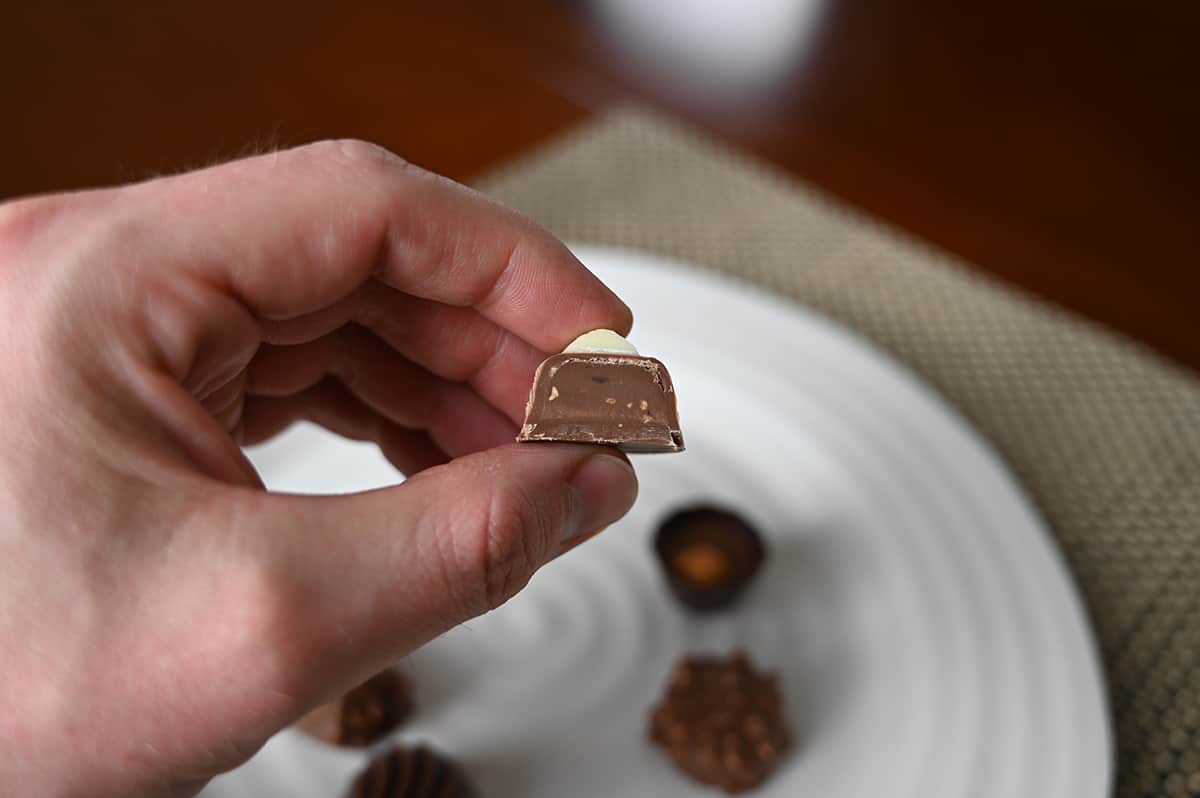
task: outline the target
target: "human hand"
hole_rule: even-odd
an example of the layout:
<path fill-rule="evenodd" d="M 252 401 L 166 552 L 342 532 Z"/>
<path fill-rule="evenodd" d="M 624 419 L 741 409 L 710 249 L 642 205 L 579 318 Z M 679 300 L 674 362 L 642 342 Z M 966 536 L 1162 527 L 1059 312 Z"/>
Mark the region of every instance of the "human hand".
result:
<path fill-rule="evenodd" d="M 0 795 L 158 796 L 194 793 L 213 775 L 243 762 L 276 731 L 447 629 L 510 598 L 541 564 L 625 514 L 637 493 L 633 471 L 615 451 L 596 447 L 512 444 L 536 364 L 580 332 L 601 326 L 628 331 L 630 311 L 548 234 L 491 201 L 360 141 L 319 144 L 127 187 L 37 198 L 0 206 L 0 504 L 6 511 L 0 521 Z M 410 479 L 396 487 L 347 496 L 313 497 L 268 494 L 237 444 L 264 440 L 297 419 L 310 419 L 348 437 L 373 441 Z"/>

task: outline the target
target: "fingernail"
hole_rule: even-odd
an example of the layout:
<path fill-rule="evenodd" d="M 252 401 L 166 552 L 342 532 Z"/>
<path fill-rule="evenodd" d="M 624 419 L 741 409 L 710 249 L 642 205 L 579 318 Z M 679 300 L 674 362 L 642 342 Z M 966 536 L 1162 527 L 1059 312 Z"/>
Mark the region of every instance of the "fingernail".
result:
<path fill-rule="evenodd" d="M 628 512 L 636 498 L 638 488 L 635 473 L 627 461 L 607 452 L 593 454 L 576 470 L 569 483 L 575 494 L 571 517 L 564 531 L 563 541 L 593 532 L 616 521 Z"/>

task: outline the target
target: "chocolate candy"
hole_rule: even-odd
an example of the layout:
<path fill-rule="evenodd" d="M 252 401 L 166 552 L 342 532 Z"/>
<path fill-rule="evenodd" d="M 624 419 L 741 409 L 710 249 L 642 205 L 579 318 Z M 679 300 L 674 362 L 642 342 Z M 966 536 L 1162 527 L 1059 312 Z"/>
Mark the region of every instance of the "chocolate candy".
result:
<path fill-rule="evenodd" d="M 427 747 L 420 746 L 413 748 L 395 748 L 371 760 L 366 769 L 357 776 L 346 794 L 346 798 L 475 798 L 478 794 L 462 772 L 452 761 Z"/>
<path fill-rule="evenodd" d="M 365 747 L 383 738 L 401 724 L 412 712 L 412 700 L 407 680 L 398 670 L 391 668 L 380 673 L 347 693 L 339 700 L 316 708 L 297 723 L 298 728 L 331 744 L 352 747 Z"/>
<path fill-rule="evenodd" d="M 669 587 L 678 600 L 689 608 L 704 611 L 727 607 L 745 588 L 757 572 L 765 555 L 765 549 L 760 536 L 746 521 L 729 511 L 707 506 L 698 506 L 674 513 L 659 526 L 655 540 L 655 549 L 666 575 Z"/>
<path fill-rule="evenodd" d="M 598 330 L 581 336 L 562 353 L 548 358 L 538 367 L 527 405 L 525 422 L 516 440 L 524 442 L 553 441 L 612 445 L 630 453 L 677 452 L 685 448 L 679 423 L 673 384 L 664 364 L 658 359 L 640 356 L 628 342 L 612 331 Z"/>
<path fill-rule="evenodd" d="M 664 748 L 676 765 L 698 782 L 718 787 L 728 793 L 739 793 L 760 785 L 775 768 L 790 745 L 790 735 L 783 717 L 782 705 L 776 675 L 757 673 L 744 652 L 736 652 L 727 659 L 705 656 L 685 658 L 678 663 L 671 674 L 666 695 L 660 704 L 651 711 L 649 741 Z"/>

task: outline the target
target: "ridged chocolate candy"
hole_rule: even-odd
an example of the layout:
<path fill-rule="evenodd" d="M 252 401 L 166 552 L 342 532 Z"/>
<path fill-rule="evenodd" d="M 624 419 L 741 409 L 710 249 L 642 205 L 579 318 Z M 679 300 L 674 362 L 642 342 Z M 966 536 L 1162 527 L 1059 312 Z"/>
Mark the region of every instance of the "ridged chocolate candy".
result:
<path fill-rule="evenodd" d="M 346 794 L 346 798 L 477 798 L 478 794 L 457 765 L 437 752 L 425 746 L 412 747 L 397 747 L 372 759 L 367 768 L 358 775 Z"/>

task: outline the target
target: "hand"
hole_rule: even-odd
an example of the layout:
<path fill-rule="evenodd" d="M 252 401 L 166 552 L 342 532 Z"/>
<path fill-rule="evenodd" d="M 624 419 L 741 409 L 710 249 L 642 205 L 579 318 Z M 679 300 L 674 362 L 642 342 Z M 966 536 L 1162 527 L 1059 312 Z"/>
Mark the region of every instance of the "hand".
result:
<path fill-rule="evenodd" d="M 630 311 L 548 234 L 511 211 L 370 145 L 352 141 L 319 144 L 123 188 L 42 197 L 0 206 L 0 690 L 0 795 L 158 796 L 194 793 L 212 776 L 244 761 L 276 731 L 447 629 L 504 603 L 546 561 L 625 514 L 637 493 L 633 471 L 615 451 L 596 447 L 511 444 L 538 361 L 587 329 L 605 327 L 628 331 Z M 310 419 L 346 436 L 373 441 L 409 479 L 397 487 L 337 498 L 268 494 L 237 444 L 264 440 L 298 419 Z"/>

